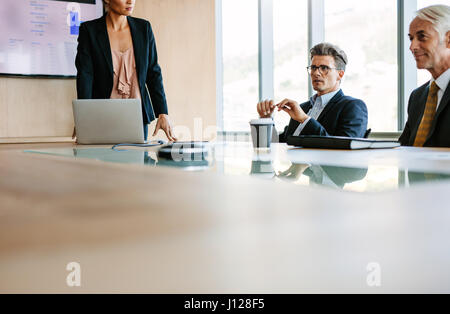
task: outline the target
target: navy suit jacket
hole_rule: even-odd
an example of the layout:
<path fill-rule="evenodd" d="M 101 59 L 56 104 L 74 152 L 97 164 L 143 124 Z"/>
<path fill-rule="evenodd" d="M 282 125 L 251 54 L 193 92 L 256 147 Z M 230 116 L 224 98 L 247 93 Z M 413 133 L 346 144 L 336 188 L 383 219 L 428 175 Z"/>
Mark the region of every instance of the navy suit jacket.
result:
<path fill-rule="evenodd" d="M 339 136 L 363 138 L 367 130 L 368 118 L 368 113 L 366 105 L 362 100 L 357 99 L 347 96 L 340 90 L 329 102 L 322 112 L 318 119 L 310 119 L 302 131 L 301 135 Z M 280 142 L 286 142 L 288 136 L 292 136 L 299 125 L 299 122 L 291 119 L 289 124 L 280 136 Z M 308 113 L 312 106 L 311 102 L 309 101 L 300 105 L 304 112 Z"/>
<path fill-rule="evenodd" d="M 413 146 L 415 141 L 419 126 L 424 114 L 426 102 L 428 97 L 429 87 L 429 82 L 412 92 L 409 100 L 408 109 L 408 120 L 399 141 L 404 146 Z M 426 147 L 450 147 L 450 84 L 446 89 L 440 103 L 430 130 L 430 132 L 424 145 Z"/>
<path fill-rule="evenodd" d="M 113 65 L 109 37 L 107 32 L 106 19 L 106 14 L 102 18 L 82 23 L 80 27 L 76 60 L 77 74 L 77 93 L 79 99 L 109 99 L 113 88 Z M 167 104 L 163 84 L 161 69 L 158 63 L 155 39 L 150 23 L 147 21 L 139 18 L 127 17 L 132 37 L 139 88 L 141 93 L 143 118 L 145 124 L 149 123 L 161 114 L 168 114 Z M 150 94 L 150 98 L 147 91 L 147 87 Z"/>

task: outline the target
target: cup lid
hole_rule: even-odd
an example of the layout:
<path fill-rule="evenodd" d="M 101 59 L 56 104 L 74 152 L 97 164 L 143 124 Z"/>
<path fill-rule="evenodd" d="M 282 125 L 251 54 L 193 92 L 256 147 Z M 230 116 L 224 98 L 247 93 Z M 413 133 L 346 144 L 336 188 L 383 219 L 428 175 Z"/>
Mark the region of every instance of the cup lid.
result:
<path fill-rule="evenodd" d="M 253 125 L 273 125 L 275 124 L 273 119 L 271 118 L 263 118 L 261 119 L 254 119 L 250 121 L 250 124 Z"/>

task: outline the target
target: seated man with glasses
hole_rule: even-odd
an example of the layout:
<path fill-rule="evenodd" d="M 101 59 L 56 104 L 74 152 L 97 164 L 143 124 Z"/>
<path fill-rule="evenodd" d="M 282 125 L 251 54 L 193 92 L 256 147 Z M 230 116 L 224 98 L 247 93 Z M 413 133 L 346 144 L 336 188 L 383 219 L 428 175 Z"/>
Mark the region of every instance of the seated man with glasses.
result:
<path fill-rule="evenodd" d="M 368 120 L 368 112 L 365 103 L 361 100 L 344 95 L 340 88 L 340 84 L 345 72 L 347 61 L 347 55 L 338 47 L 328 43 L 321 43 L 311 49 L 311 65 L 307 68 L 311 78 L 313 88 L 317 93 L 308 101 L 300 105 L 295 101 L 286 99 L 275 105 L 273 100 L 266 100 L 257 104 L 257 111 L 261 118 L 270 118 L 276 108 L 290 114 L 291 121 L 279 138 L 279 142 L 286 142 L 288 135 L 310 135 L 356 137 L 365 138 Z"/>

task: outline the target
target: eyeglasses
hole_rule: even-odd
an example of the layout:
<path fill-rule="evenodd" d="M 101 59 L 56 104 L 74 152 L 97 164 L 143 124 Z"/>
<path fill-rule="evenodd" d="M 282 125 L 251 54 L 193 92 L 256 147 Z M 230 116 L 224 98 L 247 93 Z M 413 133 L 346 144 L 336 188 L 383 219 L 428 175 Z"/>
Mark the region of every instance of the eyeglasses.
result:
<path fill-rule="evenodd" d="M 307 69 L 308 73 L 311 74 L 315 72 L 317 69 L 323 75 L 327 75 L 331 69 L 340 70 L 336 68 L 331 68 L 325 65 L 321 65 L 319 66 L 311 65 L 313 66 L 308 66 Z"/>

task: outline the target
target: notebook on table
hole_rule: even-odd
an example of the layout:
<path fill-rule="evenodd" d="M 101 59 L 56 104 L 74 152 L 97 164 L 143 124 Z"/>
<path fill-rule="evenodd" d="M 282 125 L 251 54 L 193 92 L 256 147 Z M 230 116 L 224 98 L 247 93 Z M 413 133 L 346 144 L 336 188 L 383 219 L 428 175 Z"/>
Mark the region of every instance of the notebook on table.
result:
<path fill-rule="evenodd" d="M 319 136 L 307 135 L 303 136 L 301 135 L 299 136 L 289 136 L 287 140 L 288 145 L 306 148 L 334 149 L 356 150 L 361 149 L 385 149 L 399 147 L 400 143 L 396 141 L 375 140 L 360 138 L 339 137 L 333 136 Z"/>

